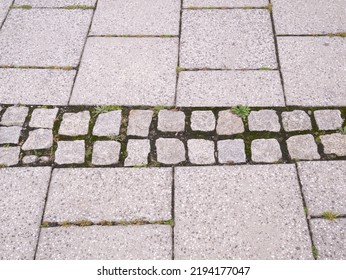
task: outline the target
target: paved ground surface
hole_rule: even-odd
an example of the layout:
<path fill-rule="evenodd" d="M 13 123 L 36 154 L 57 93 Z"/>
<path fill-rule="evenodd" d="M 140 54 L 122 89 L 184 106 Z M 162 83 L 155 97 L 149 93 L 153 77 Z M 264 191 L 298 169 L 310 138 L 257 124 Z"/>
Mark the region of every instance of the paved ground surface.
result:
<path fill-rule="evenodd" d="M 346 259 L 346 79 L 346 2 L 342 0 L 105 0 L 1 0 L 0 8 L 0 259 Z"/>

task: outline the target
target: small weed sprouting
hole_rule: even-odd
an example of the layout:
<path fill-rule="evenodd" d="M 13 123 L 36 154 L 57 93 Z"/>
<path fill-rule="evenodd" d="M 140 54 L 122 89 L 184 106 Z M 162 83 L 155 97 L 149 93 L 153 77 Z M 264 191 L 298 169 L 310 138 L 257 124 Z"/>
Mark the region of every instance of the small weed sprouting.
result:
<path fill-rule="evenodd" d="M 10 144 L 6 144 L 1 147 L 8 148 L 10 147 Z"/>
<path fill-rule="evenodd" d="M 109 112 L 111 111 L 122 110 L 122 107 L 121 106 L 113 105 L 108 105 L 104 106 L 98 106 L 94 108 L 94 115 L 97 116 L 100 114 Z"/>
<path fill-rule="evenodd" d="M 174 226 L 174 220 L 172 219 L 170 220 L 159 222 L 159 224 L 166 225 Z"/>
<path fill-rule="evenodd" d="M 339 215 L 331 211 L 327 211 L 323 213 L 322 216 L 325 219 L 333 221 L 337 219 L 338 216 Z"/>
<path fill-rule="evenodd" d="M 45 222 L 42 222 L 41 226 L 42 228 L 46 228 L 49 227 L 49 222 L 43 221 Z"/>
<path fill-rule="evenodd" d="M 269 3 L 265 8 L 270 12 L 272 12 L 273 8 L 273 4 Z"/>
<path fill-rule="evenodd" d="M 343 135 L 346 135 L 346 126 L 344 127 L 342 127 L 337 130 Z"/>
<path fill-rule="evenodd" d="M 312 253 L 314 258 L 317 259 L 318 257 L 318 251 L 316 247 L 314 246 L 312 246 Z"/>
<path fill-rule="evenodd" d="M 236 114 L 237 115 L 243 119 L 244 120 L 246 120 L 248 116 L 250 113 L 251 109 L 249 107 L 240 105 L 235 107 L 234 107 L 231 109 L 232 113 Z"/>
<path fill-rule="evenodd" d="M 162 105 L 158 105 L 154 107 L 153 110 L 153 115 L 155 118 L 158 114 L 160 110 L 163 110 L 167 108 L 168 107 L 166 107 Z"/>
<path fill-rule="evenodd" d="M 14 9 L 23 9 L 27 10 L 32 9 L 32 6 L 30 5 L 12 5 L 11 8 Z"/>
<path fill-rule="evenodd" d="M 82 5 L 68 5 L 70 6 L 65 6 L 62 8 L 67 9 L 81 9 L 83 10 L 88 9 L 92 9 L 96 8 L 94 6 Z"/>

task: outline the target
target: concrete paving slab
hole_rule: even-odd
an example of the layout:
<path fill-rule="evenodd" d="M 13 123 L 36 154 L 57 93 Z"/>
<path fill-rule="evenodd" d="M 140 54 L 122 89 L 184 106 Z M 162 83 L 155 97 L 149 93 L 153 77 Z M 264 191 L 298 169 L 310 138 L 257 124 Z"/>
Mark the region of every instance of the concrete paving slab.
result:
<path fill-rule="evenodd" d="M 0 210 L 1 214 L 0 219 L 0 260 L 8 259 L 12 260 L 19 259 L 33 259 L 36 247 L 44 204 L 51 172 L 51 168 L 47 167 L 37 167 L 33 168 L 4 168 L 0 169 L 0 195 L 1 199 Z"/>
<path fill-rule="evenodd" d="M 182 22 L 180 58 L 180 66 L 187 68 L 240 69 L 257 69 L 262 67 L 277 68 L 277 64 L 270 15 L 267 10 L 256 10 L 230 9 L 228 10 L 184 10 L 182 16 Z"/>
<path fill-rule="evenodd" d="M 325 212 L 330 211 L 339 214 L 346 214 L 346 199 L 345 201 L 346 193 L 346 161 L 321 161 L 317 162 L 302 162 L 297 164 L 303 191 L 307 205 L 308 210 L 310 215 L 315 215 L 313 216 L 321 215 Z"/>
<path fill-rule="evenodd" d="M 278 37 L 278 48 L 284 82 L 287 105 L 308 106 L 346 106 L 346 81 L 344 78 L 346 75 L 346 70 L 344 63 L 346 59 L 346 40 L 338 37 Z"/>
<path fill-rule="evenodd" d="M 5 19 L 9 9 L 13 1 L 14 0 L 2 0 L 0 3 L 0 27 L 1 25 Z"/>
<path fill-rule="evenodd" d="M 0 65 L 29 66 L 78 66 L 83 46 L 86 38 L 92 15 L 92 11 L 76 9 L 71 10 L 61 9 L 12 9 L 9 14 L 5 23 L 0 33 Z"/>
<path fill-rule="evenodd" d="M 175 93 L 178 40 L 174 38 L 89 38 L 87 42 L 81 65 L 72 95 L 70 104 L 77 105 L 85 104 L 92 105 L 173 105 Z"/>
<path fill-rule="evenodd" d="M 278 71 L 184 71 L 179 73 L 177 100 L 177 106 L 231 106 L 243 105 L 252 106 L 285 106 L 284 97 Z"/>
<path fill-rule="evenodd" d="M 172 250 L 171 246 L 172 242 L 171 238 L 172 232 L 171 227 L 166 225 L 136 225 L 134 226 L 100 226 L 78 227 L 70 227 L 66 228 L 62 227 L 47 228 L 43 228 L 41 232 L 37 255 L 37 259 L 62 260 L 136 260 L 148 259 L 163 260 L 171 259 Z"/>
<path fill-rule="evenodd" d="M 142 168 L 138 169 L 124 168 L 82 168 L 78 169 L 55 169 L 53 172 L 44 220 L 49 221 L 74 221 L 87 220 L 95 222 L 99 222 L 103 220 L 114 221 L 132 221 L 139 220 L 154 221 L 167 220 L 171 219 L 171 204 L 172 170 L 169 168 Z"/>
<path fill-rule="evenodd" d="M 177 167 L 175 173 L 175 214 L 174 243 L 176 259 L 312 259 L 311 244 L 296 173 L 294 165 L 260 165 L 244 166 L 200 167 Z"/>
<path fill-rule="evenodd" d="M 184 0 L 183 2 L 183 6 L 184 8 L 193 7 L 262 7 L 268 5 L 268 0 Z"/>
<path fill-rule="evenodd" d="M 51 0 L 47 1 L 37 0 L 15 0 L 15 5 L 29 5 L 33 7 L 48 7 L 46 8 L 59 7 L 57 8 L 72 6 L 95 6 L 96 0 Z"/>

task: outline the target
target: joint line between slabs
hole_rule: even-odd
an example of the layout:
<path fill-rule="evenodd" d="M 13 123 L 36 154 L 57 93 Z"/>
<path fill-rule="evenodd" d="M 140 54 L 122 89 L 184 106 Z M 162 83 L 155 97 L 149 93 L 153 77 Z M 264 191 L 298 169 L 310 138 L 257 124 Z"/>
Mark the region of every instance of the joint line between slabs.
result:
<path fill-rule="evenodd" d="M 181 0 L 180 5 L 180 16 L 179 25 L 178 42 L 177 59 L 177 68 L 180 67 L 180 51 L 181 41 L 182 23 L 183 5 L 183 0 Z M 180 72 L 176 71 L 176 82 L 175 89 L 174 102 L 174 106 L 176 106 L 177 102 L 178 89 L 179 73 Z"/>
<path fill-rule="evenodd" d="M 175 248 L 175 244 L 174 240 L 175 238 L 174 234 L 175 220 L 175 167 L 172 167 L 172 195 L 171 193 L 172 198 L 171 203 L 172 203 L 171 207 L 172 207 L 171 219 L 173 220 L 173 224 L 171 228 L 172 232 L 172 260 L 176 259 L 175 258 L 175 253 L 174 255 Z"/>

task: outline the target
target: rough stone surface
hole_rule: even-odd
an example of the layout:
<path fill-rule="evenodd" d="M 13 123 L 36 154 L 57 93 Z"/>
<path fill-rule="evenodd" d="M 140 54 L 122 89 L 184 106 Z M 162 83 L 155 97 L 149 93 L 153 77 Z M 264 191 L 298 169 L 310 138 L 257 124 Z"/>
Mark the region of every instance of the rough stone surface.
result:
<path fill-rule="evenodd" d="M 141 260 L 145 259 L 150 260 L 166 260 L 171 259 L 172 252 L 171 243 L 172 234 L 170 226 L 164 225 L 136 225 L 132 226 L 108 226 L 73 227 L 65 228 L 64 227 L 46 228 L 42 229 L 37 254 L 37 259 L 83 260 Z"/>
<path fill-rule="evenodd" d="M 280 127 L 279 118 L 275 110 L 261 110 L 259 111 L 254 111 L 250 112 L 250 114 L 248 118 L 249 124 L 249 130 L 252 131 L 269 131 L 276 132 L 280 131 L 281 125 Z"/>
<path fill-rule="evenodd" d="M 0 127 L 0 144 L 18 144 L 22 128 L 20 127 L 15 126 L 11 127 Z"/>
<path fill-rule="evenodd" d="M 242 163 L 246 162 L 245 145 L 243 140 L 241 139 L 236 139 L 234 140 L 221 140 L 217 142 L 218 155 L 218 159 L 219 163 L 223 164 L 226 163 Z"/>
<path fill-rule="evenodd" d="M 100 114 L 97 118 L 95 125 L 93 129 L 93 135 L 100 136 L 114 136 L 119 135 L 120 128 L 121 124 L 122 115 L 121 110 L 115 110 L 117 111 L 113 111 L 105 113 Z"/>
<path fill-rule="evenodd" d="M 2 0 L 0 3 L 0 25 L 1 25 L 5 18 L 9 9 L 12 4 L 13 0 Z"/>
<path fill-rule="evenodd" d="M 35 253 L 45 199 L 50 178 L 51 168 L 47 167 L 36 167 L 34 168 L 6 168 L 0 169 L 0 195 L 1 199 L 0 232 L 1 239 L 0 246 L 0 259 L 16 260 L 19 259 L 33 259 Z"/>
<path fill-rule="evenodd" d="M 19 160 L 20 151 L 20 147 L 0 147 L 0 165 L 7 166 L 12 166 L 18 164 Z"/>
<path fill-rule="evenodd" d="M 304 162 L 298 163 L 298 168 L 303 191 L 307 205 L 308 211 L 310 215 L 321 215 L 328 210 L 338 214 L 346 215 L 346 184 L 345 186 L 346 178 L 346 161 L 319 161 L 317 162 Z"/>
<path fill-rule="evenodd" d="M 31 127 L 52 129 L 54 125 L 55 120 L 58 113 L 58 108 L 49 109 L 43 108 L 38 108 L 33 111 L 29 125 Z"/>
<path fill-rule="evenodd" d="M 122 0 L 105 0 L 99 2 L 95 14 L 92 26 L 90 31 L 92 35 L 178 35 L 179 31 L 180 11 L 181 0 L 161 1 L 163 0 L 128 0 L 125 2 Z"/>
<path fill-rule="evenodd" d="M 234 1 L 226 0 L 184 0 L 182 5 L 186 8 L 191 7 L 239 7 L 250 7 L 248 6 L 255 7 L 262 7 L 268 5 L 268 0 L 232 0 Z"/>
<path fill-rule="evenodd" d="M 170 138 L 160 138 L 156 140 L 156 144 L 157 158 L 158 162 L 166 164 L 177 164 L 181 162 L 186 160 L 186 155 L 185 148 L 183 142 L 178 139 Z"/>
<path fill-rule="evenodd" d="M 58 133 L 62 135 L 75 136 L 88 134 L 90 118 L 90 112 L 88 111 L 81 111 L 83 112 L 73 113 L 66 113 L 63 115 L 63 119 L 60 126 L 59 131 Z"/>
<path fill-rule="evenodd" d="M 79 62 L 80 57 L 91 19 L 92 15 L 92 10 L 86 10 L 76 9 L 72 10 L 56 9 L 32 9 L 28 10 L 18 9 L 12 9 L 9 14 L 5 23 L 2 28 L 0 36 L 0 65 L 29 66 L 77 66 Z"/>
<path fill-rule="evenodd" d="M 29 5 L 33 7 L 45 7 L 49 8 L 53 7 L 57 7 L 59 8 L 69 6 L 94 6 L 96 1 L 97 0 L 51 0 L 47 1 L 37 0 L 15 0 L 15 5 Z"/>
<path fill-rule="evenodd" d="M 121 145 L 119 142 L 115 141 L 96 141 L 93 147 L 92 164 L 97 165 L 109 165 L 118 163 L 120 153 Z"/>
<path fill-rule="evenodd" d="M 222 135 L 230 135 L 242 133 L 244 132 L 244 125 L 242 119 L 238 116 L 234 114 L 229 110 L 223 110 L 225 111 L 220 111 L 218 114 L 218 118 L 216 130 L 217 134 Z"/>
<path fill-rule="evenodd" d="M 125 166 L 137 166 L 144 165 L 148 164 L 148 156 L 150 152 L 150 141 L 146 139 L 136 140 L 138 139 L 129 139 L 127 145 L 127 156 L 124 163 Z"/>
<path fill-rule="evenodd" d="M 185 116 L 184 112 L 180 111 L 168 110 L 160 110 L 159 114 L 158 115 L 158 130 L 165 132 L 177 132 L 184 131 L 185 127 Z"/>
<path fill-rule="evenodd" d="M 92 169 L 88 168 L 80 168 L 78 169 L 55 169 L 53 172 L 44 220 L 49 221 L 73 221 L 88 220 L 94 222 L 99 222 L 103 220 L 112 221 L 134 221 L 138 220 L 153 221 L 171 220 L 171 202 L 172 172 L 171 168 L 96 168 Z"/>
<path fill-rule="evenodd" d="M 177 167 L 175 171 L 175 201 L 174 254 L 176 259 L 312 259 L 311 244 L 299 186 L 294 165 L 253 165 L 206 167 Z"/>
<path fill-rule="evenodd" d="M 23 106 L 13 106 L 7 108 L 4 113 L 1 120 L 1 125 L 10 126 L 21 126 L 23 125 L 28 114 L 28 108 Z"/>
<path fill-rule="evenodd" d="M 341 127 L 342 127 L 343 121 L 341 114 L 339 110 L 316 110 L 318 111 L 314 111 L 314 115 L 317 125 L 320 130 L 335 130 Z"/>
<path fill-rule="evenodd" d="M 343 135 L 339 133 L 333 133 L 335 134 L 325 135 L 321 135 L 320 137 L 322 144 L 324 148 L 324 153 L 327 154 L 335 154 L 338 156 L 346 156 L 346 135 Z"/>
<path fill-rule="evenodd" d="M 23 150 L 31 150 L 48 149 L 52 147 L 53 143 L 53 134 L 52 130 L 46 129 L 36 129 L 34 130 L 29 132 L 29 135 L 22 147 Z"/>
<path fill-rule="evenodd" d="M 57 144 L 57 149 L 55 153 L 55 163 L 60 164 L 80 164 L 84 163 L 85 159 L 85 147 L 84 140 L 78 140 L 74 141 L 58 141 Z"/>
<path fill-rule="evenodd" d="M 346 59 L 346 40 L 339 37 L 325 37 L 278 37 L 278 50 L 280 58 L 281 68 L 285 85 L 285 92 L 287 105 L 308 106 L 346 106 L 346 81 L 344 78 L 346 75 L 346 69 L 343 64 Z"/>
<path fill-rule="evenodd" d="M 346 219 L 342 218 L 335 221 L 331 221 L 323 219 L 314 219 L 310 221 L 311 228 L 313 240 L 318 252 L 318 259 L 331 260 L 346 260 Z"/>
<path fill-rule="evenodd" d="M 176 80 L 176 70 L 178 55 L 178 38 L 88 38 L 80 67 L 72 95 L 70 105 L 144 105 L 153 106 L 157 105 L 170 106 L 174 105 Z"/>
<path fill-rule="evenodd" d="M 299 135 L 293 136 L 287 139 L 287 145 L 289 154 L 292 160 L 307 160 L 320 159 L 320 155 L 318 154 L 317 145 L 312 135 L 308 134 L 309 135 Z"/>
<path fill-rule="evenodd" d="M 282 115 L 282 121 L 284 129 L 284 130 L 289 132 L 292 131 L 297 131 L 310 130 L 312 129 L 311 120 L 309 116 L 306 112 L 299 110 L 293 110 L 295 111 L 287 112 L 283 112 Z"/>
<path fill-rule="evenodd" d="M 193 111 L 191 115 L 191 129 L 195 131 L 213 131 L 215 128 L 215 116 L 213 112 L 211 111 Z"/>
<path fill-rule="evenodd" d="M 239 69 L 257 69 L 263 67 L 277 68 L 277 63 L 275 55 L 275 47 L 273 38 L 270 14 L 265 10 L 225 9 L 227 10 L 184 10 L 182 16 L 181 50 L 180 53 L 180 66 L 188 68 Z"/>
<path fill-rule="evenodd" d="M 129 115 L 129 119 L 127 131 L 127 135 L 132 135 L 136 136 L 147 137 L 149 133 L 150 123 L 151 125 L 153 115 L 153 111 L 149 110 L 131 110 Z"/>
<path fill-rule="evenodd" d="M 188 154 L 190 162 L 194 164 L 214 164 L 215 162 L 215 145 L 213 141 L 201 139 L 191 139 L 187 141 L 188 150 Z"/>
<path fill-rule="evenodd" d="M 196 107 L 225 106 L 236 106 L 240 104 L 250 106 L 285 106 L 284 97 L 280 80 L 280 76 L 278 71 L 183 71 L 179 73 L 177 100 L 177 106 L 192 106 Z"/>
<path fill-rule="evenodd" d="M 257 162 L 262 162 L 267 163 L 276 162 L 282 159 L 282 154 L 279 143 L 276 139 L 257 139 L 251 142 L 251 155 L 252 161 Z"/>
<path fill-rule="evenodd" d="M 32 164 L 38 161 L 38 157 L 34 155 L 27 155 L 29 156 L 24 156 L 22 160 L 22 163 L 25 164 Z"/>

